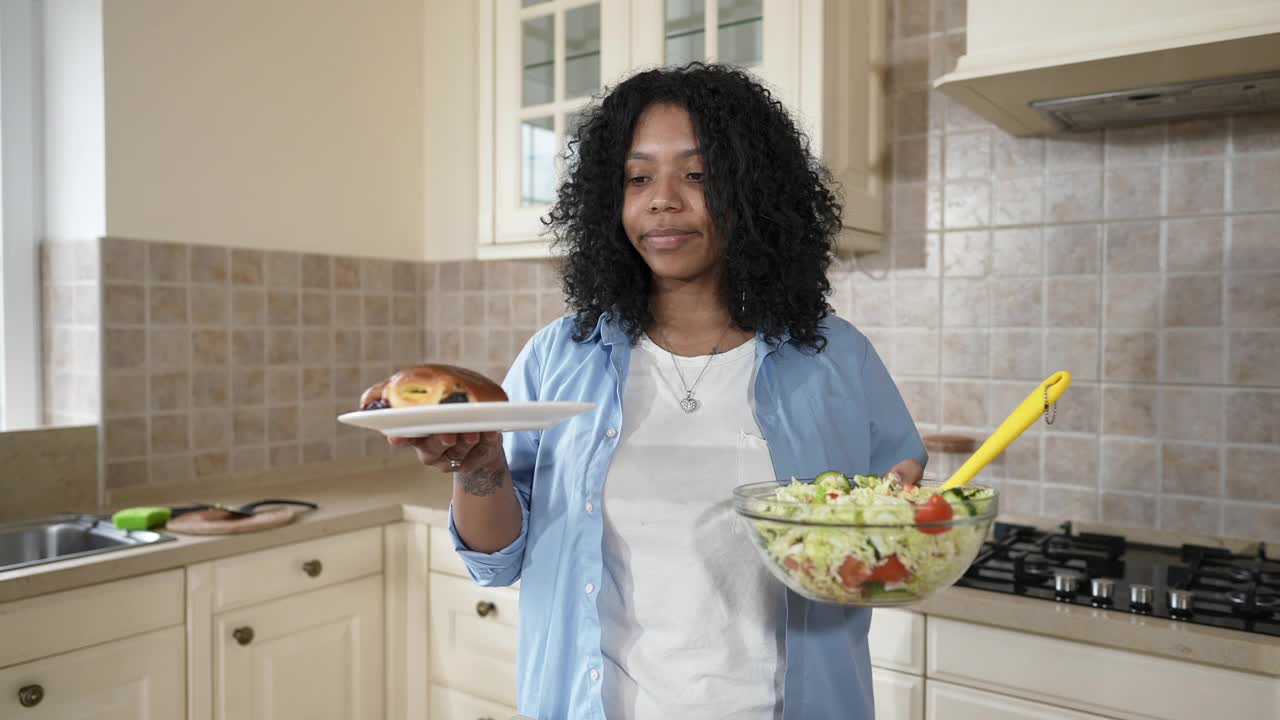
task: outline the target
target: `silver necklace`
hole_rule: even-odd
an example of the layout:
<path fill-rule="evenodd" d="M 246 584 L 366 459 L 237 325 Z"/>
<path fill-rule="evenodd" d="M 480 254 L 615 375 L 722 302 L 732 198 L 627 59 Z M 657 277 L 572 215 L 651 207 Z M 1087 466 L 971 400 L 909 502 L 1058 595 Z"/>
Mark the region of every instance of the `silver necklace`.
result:
<path fill-rule="evenodd" d="M 693 397 L 696 386 L 709 366 L 732 325 L 731 320 L 717 342 L 713 347 L 706 363 L 692 385 L 687 384 L 673 353 L 667 350 L 685 391 L 685 396 L 679 403 L 682 410 L 687 413 L 692 413 L 699 409 L 701 403 Z M 662 337 L 667 346 L 671 348 L 671 344 L 663 332 Z"/>

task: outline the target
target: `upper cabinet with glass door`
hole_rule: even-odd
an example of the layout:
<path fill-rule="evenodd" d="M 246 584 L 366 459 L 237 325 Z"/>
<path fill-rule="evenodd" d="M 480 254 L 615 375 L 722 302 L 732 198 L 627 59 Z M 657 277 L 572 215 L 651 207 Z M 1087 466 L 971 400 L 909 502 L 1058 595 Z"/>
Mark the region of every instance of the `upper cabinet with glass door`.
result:
<path fill-rule="evenodd" d="M 706 59 L 741 66 L 758 75 L 795 114 L 842 188 L 845 203 L 843 252 L 878 250 L 882 222 L 883 184 L 885 0 L 485 0 L 479 15 L 480 135 L 479 258 L 545 257 L 548 253 L 540 218 L 546 214 L 563 171 L 566 132 L 590 97 L 634 70 Z"/>
<path fill-rule="evenodd" d="M 566 140 L 584 106 L 602 90 L 602 83 L 623 74 L 627 64 L 626 0 L 489 0 L 480 11 L 481 40 L 492 42 L 490 49 L 480 48 L 480 257 L 534 257 L 547 255 L 541 218 L 547 214 L 564 171 Z"/>

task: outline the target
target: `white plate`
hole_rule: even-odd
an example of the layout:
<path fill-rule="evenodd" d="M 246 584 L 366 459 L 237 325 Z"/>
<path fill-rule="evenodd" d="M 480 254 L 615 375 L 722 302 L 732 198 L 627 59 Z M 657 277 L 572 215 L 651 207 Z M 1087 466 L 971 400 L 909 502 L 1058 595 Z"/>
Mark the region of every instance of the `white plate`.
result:
<path fill-rule="evenodd" d="M 412 437 L 445 433 L 513 431 L 545 429 L 563 420 L 594 408 L 594 403 L 566 402 L 495 402 L 461 403 L 403 408 L 390 408 L 346 413 L 337 418 L 340 422 L 381 432 L 388 437 Z"/>

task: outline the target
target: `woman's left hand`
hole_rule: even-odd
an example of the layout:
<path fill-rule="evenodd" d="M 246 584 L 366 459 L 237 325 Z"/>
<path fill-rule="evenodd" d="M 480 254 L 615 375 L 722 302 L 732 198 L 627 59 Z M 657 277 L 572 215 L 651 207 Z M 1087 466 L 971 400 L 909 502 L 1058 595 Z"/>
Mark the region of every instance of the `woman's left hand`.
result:
<path fill-rule="evenodd" d="M 890 473 L 897 475 L 901 484 L 917 484 L 923 479 L 923 466 L 917 461 L 913 459 L 908 459 L 900 462 L 891 468 Z"/>

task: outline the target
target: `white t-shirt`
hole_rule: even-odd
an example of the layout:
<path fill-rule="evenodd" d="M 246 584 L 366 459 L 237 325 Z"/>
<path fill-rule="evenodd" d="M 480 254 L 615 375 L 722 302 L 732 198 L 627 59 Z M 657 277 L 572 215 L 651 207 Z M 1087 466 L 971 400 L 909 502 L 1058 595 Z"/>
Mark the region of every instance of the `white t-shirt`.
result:
<path fill-rule="evenodd" d="M 752 413 L 755 340 L 714 356 L 675 359 L 689 384 L 706 368 L 693 396 L 702 404 L 694 413 L 685 413 L 678 404 L 685 395 L 670 354 L 644 336 L 633 353 L 624 391 L 622 433 L 604 486 L 604 573 L 598 599 L 604 669 L 602 695 L 609 720 L 640 720 L 701 717 L 771 719 L 779 716 L 785 667 L 785 588 L 765 570 L 732 508 L 732 488 L 740 484 L 774 479 L 769 453 Z"/>

